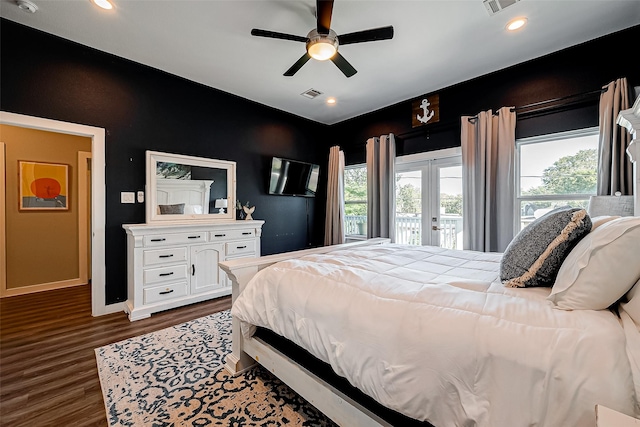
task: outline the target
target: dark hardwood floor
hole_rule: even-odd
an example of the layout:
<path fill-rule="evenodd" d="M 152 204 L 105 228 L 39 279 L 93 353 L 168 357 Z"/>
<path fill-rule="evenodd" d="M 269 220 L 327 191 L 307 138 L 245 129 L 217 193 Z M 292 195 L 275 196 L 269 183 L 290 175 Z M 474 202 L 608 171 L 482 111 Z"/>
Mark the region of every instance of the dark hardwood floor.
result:
<path fill-rule="evenodd" d="M 94 349 L 115 342 L 168 327 L 216 312 L 230 308 L 232 298 L 226 297 L 155 314 L 148 319 L 130 322 L 124 312 L 97 317 L 91 317 L 91 290 L 89 285 L 0 299 L 0 426 L 6 427 L 75 426 L 108 426 L 98 375 Z"/>

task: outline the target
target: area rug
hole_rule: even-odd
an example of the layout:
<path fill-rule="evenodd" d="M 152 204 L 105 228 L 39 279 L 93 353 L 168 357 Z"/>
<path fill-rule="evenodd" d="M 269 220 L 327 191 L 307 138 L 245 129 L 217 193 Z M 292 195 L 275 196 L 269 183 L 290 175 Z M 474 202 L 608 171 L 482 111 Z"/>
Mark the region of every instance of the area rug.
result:
<path fill-rule="evenodd" d="M 336 426 L 332 422 L 262 367 L 256 367 L 241 375 L 232 378 L 223 368 L 224 358 L 231 350 L 231 316 L 228 310 L 169 328 L 95 349 L 99 374 L 109 426 L 229 426 L 234 427 L 259 426 Z"/>

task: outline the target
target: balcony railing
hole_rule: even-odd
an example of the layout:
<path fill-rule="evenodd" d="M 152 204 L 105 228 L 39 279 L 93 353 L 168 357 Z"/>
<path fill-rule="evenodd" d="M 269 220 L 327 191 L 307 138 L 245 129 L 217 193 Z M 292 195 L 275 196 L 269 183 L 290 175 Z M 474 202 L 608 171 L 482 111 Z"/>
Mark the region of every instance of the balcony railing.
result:
<path fill-rule="evenodd" d="M 408 216 L 396 215 L 396 243 L 418 245 L 422 245 L 422 219 L 420 215 L 414 216 Z M 445 248 L 454 249 L 462 249 L 462 217 L 458 215 L 440 215 L 440 246 Z M 345 235 L 366 235 L 366 216 L 362 215 L 347 215 L 345 218 Z"/>

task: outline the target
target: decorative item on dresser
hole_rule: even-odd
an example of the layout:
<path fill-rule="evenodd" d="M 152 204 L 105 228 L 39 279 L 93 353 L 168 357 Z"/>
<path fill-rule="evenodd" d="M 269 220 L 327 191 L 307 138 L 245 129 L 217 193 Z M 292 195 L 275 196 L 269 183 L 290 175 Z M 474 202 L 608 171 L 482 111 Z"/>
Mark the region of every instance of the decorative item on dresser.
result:
<path fill-rule="evenodd" d="M 231 294 L 231 284 L 225 273 L 220 270 L 218 262 L 246 257 L 259 257 L 261 229 L 264 221 L 254 220 L 248 221 L 209 222 L 183 223 L 154 225 L 148 224 L 123 224 L 127 234 L 128 268 L 128 298 L 125 307 L 131 321 L 148 317 L 153 313 L 201 301 Z"/>

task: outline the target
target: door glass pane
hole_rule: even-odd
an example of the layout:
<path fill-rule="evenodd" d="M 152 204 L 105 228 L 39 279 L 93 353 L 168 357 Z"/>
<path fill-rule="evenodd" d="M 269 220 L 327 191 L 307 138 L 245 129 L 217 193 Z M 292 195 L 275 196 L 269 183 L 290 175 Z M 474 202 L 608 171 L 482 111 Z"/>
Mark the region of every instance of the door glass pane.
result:
<path fill-rule="evenodd" d="M 439 177 L 440 199 L 439 203 L 440 223 L 439 227 L 440 229 L 439 243 L 441 247 L 451 249 L 462 249 L 462 238 L 463 234 L 462 219 L 462 166 L 451 166 L 449 167 L 439 167 Z"/>
<path fill-rule="evenodd" d="M 422 241 L 421 235 L 422 231 L 422 173 L 419 169 L 414 171 L 400 172 L 396 174 L 396 243 L 406 244 L 421 245 Z"/>

